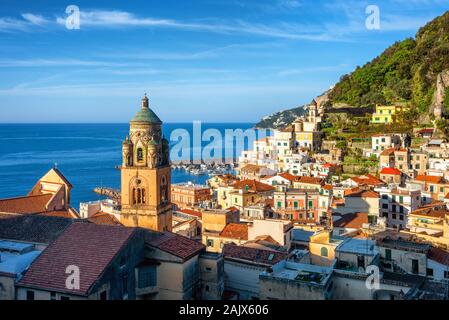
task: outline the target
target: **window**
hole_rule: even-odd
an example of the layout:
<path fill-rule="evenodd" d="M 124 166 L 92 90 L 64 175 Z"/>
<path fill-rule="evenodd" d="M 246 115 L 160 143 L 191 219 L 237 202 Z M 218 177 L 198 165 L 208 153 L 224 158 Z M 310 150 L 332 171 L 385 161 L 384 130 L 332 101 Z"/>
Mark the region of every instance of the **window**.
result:
<path fill-rule="evenodd" d="M 445 279 L 449 279 L 449 272 L 448 271 L 444 271 L 444 277 Z"/>
<path fill-rule="evenodd" d="M 104 291 L 100 293 L 100 300 L 107 300 L 107 291 Z"/>
<path fill-rule="evenodd" d="M 128 294 L 128 275 L 126 272 L 124 275 L 123 273 L 121 277 L 122 289 L 122 298 L 127 298 Z"/>
<path fill-rule="evenodd" d="M 412 273 L 415 274 L 419 274 L 419 264 L 418 260 L 414 259 L 412 259 Z"/>
<path fill-rule="evenodd" d="M 392 219 L 397 219 L 397 217 L 396 213 L 393 213 L 392 215 Z"/>
<path fill-rule="evenodd" d="M 313 208 L 313 201 L 311 200 L 308 201 L 308 206 L 309 208 Z"/>
<path fill-rule="evenodd" d="M 433 277 L 434 272 L 432 268 L 427 268 L 426 273 L 427 276 L 432 277 Z"/>
<path fill-rule="evenodd" d="M 207 242 L 207 246 L 209 247 L 213 247 L 214 245 L 214 240 L 210 239 L 208 239 Z"/>
<path fill-rule="evenodd" d="M 401 214 L 400 216 L 399 214 L 399 219 L 403 221 L 404 220 L 404 216 Z"/>
<path fill-rule="evenodd" d="M 321 247 L 321 256 L 324 257 L 328 257 L 328 249 L 325 247 Z"/>
<path fill-rule="evenodd" d="M 391 261 L 392 257 L 391 253 L 391 249 L 385 249 L 385 258 L 387 261 Z"/>
<path fill-rule="evenodd" d="M 279 201 L 278 200 L 277 205 L 278 208 L 282 208 L 282 203 L 283 202 Z"/>
<path fill-rule="evenodd" d="M 405 201 L 404 200 L 403 196 L 401 196 L 399 197 L 399 201 L 401 204 Z"/>
<path fill-rule="evenodd" d="M 134 188 L 133 191 L 133 204 L 145 204 L 146 202 L 146 190 L 142 188 Z"/>
<path fill-rule="evenodd" d="M 138 162 L 142 162 L 144 157 L 143 154 L 143 150 L 142 148 L 138 148 L 137 151 L 137 160 Z"/>
<path fill-rule="evenodd" d="M 296 201 L 294 201 L 294 208 L 297 209 L 298 207 L 298 202 Z"/>
<path fill-rule="evenodd" d="M 50 292 L 50 300 L 56 300 L 56 292 Z"/>
<path fill-rule="evenodd" d="M 156 286 L 157 280 L 157 270 L 155 265 L 151 265 L 147 266 L 141 267 L 138 270 L 138 287 L 140 288 L 144 288 Z"/>
<path fill-rule="evenodd" d="M 28 290 L 26 292 L 26 300 L 34 300 L 35 298 L 35 296 L 34 291 Z"/>
<path fill-rule="evenodd" d="M 357 256 L 357 264 L 358 268 L 365 268 L 365 260 L 364 256 Z"/>

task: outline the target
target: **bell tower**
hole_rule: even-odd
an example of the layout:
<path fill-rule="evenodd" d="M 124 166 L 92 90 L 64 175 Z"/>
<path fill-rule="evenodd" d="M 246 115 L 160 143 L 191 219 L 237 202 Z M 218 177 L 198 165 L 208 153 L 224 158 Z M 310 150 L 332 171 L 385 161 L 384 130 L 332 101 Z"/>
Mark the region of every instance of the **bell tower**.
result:
<path fill-rule="evenodd" d="M 157 231 L 171 231 L 172 221 L 172 205 L 170 201 L 170 193 L 171 169 L 169 161 L 169 145 L 167 140 L 162 137 L 162 122 L 158 117 L 149 107 L 149 100 L 145 93 L 141 103 L 141 109 L 131 121 L 129 136 L 123 141 L 122 148 L 121 185 L 121 224 L 132 227 L 141 227 Z"/>

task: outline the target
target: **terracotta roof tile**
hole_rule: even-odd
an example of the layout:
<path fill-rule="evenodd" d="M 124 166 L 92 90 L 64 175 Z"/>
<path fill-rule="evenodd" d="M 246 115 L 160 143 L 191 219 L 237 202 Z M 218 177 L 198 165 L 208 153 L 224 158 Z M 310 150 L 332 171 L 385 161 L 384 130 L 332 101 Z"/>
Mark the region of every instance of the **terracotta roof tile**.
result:
<path fill-rule="evenodd" d="M 279 176 L 292 182 L 293 181 L 298 177 L 289 173 L 280 173 Z"/>
<path fill-rule="evenodd" d="M 48 244 L 54 241 L 74 220 L 65 218 L 37 215 L 15 215 L 7 214 L 5 215 L 0 215 L 0 238 L 5 239 L 39 243 Z"/>
<path fill-rule="evenodd" d="M 88 218 L 87 220 L 95 224 L 104 225 L 120 226 L 122 225 L 118 219 L 114 216 L 110 214 L 101 211 Z"/>
<path fill-rule="evenodd" d="M 71 219 L 79 219 L 80 217 L 76 211 L 71 208 L 69 210 L 51 211 L 47 212 L 39 213 L 39 215 L 50 216 L 57 217 L 61 217 Z"/>
<path fill-rule="evenodd" d="M 355 188 L 351 189 L 345 190 L 345 197 L 351 197 L 370 198 L 379 198 L 379 194 L 376 192 L 368 190 L 363 190 L 358 188 Z"/>
<path fill-rule="evenodd" d="M 446 266 L 449 266 L 449 252 L 446 251 L 435 247 L 432 247 L 429 252 L 428 254 L 428 258 Z"/>
<path fill-rule="evenodd" d="M 132 235 L 136 229 L 120 227 L 100 225 L 82 222 L 75 222 L 70 225 L 34 262 L 19 283 L 22 286 L 28 286 L 63 292 L 69 292 L 73 294 L 87 295 L 89 290 L 110 263 L 114 257 L 121 249 Z M 69 265 L 74 265 L 79 267 L 81 275 L 80 280 L 80 290 L 67 290 L 66 283 L 67 276 L 66 269 Z"/>
<path fill-rule="evenodd" d="M 176 210 L 179 212 L 189 215 L 194 216 L 200 218 L 202 217 L 202 212 L 190 209 L 182 209 L 180 210 Z"/>
<path fill-rule="evenodd" d="M 249 192 L 265 192 L 274 190 L 274 187 L 255 180 L 243 180 L 236 182 L 233 186 L 233 188 L 236 189 L 244 190 L 248 189 Z"/>
<path fill-rule="evenodd" d="M 47 211 L 47 205 L 53 196 L 52 194 L 44 194 L 40 195 L 26 196 L 21 197 L 5 199 L 0 200 L 0 212 L 9 213 L 29 214 L 34 213 L 39 213 Z"/>
<path fill-rule="evenodd" d="M 223 248 L 223 255 L 225 259 L 240 260 L 251 262 L 257 264 L 266 266 L 270 266 L 274 265 L 280 261 L 286 259 L 288 256 L 288 254 L 284 252 L 269 250 L 240 246 L 233 244 L 225 244 Z"/>
<path fill-rule="evenodd" d="M 388 156 L 394 153 L 395 149 L 396 148 L 388 148 L 386 149 L 379 155 L 384 156 Z"/>
<path fill-rule="evenodd" d="M 368 214 L 366 213 L 351 213 L 349 214 L 345 214 L 339 219 L 333 222 L 333 226 L 335 227 L 346 228 L 353 228 L 355 229 L 362 228 L 363 224 L 367 224 L 368 222 Z"/>
<path fill-rule="evenodd" d="M 234 239 L 244 240 L 248 240 L 248 224 L 230 223 L 229 224 L 225 226 L 225 227 L 220 234 L 220 237 Z"/>
<path fill-rule="evenodd" d="M 320 178 L 303 176 L 299 176 L 301 177 L 297 177 L 297 180 L 296 178 L 295 182 L 307 184 L 324 185 L 324 179 Z"/>
<path fill-rule="evenodd" d="M 401 171 L 395 168 L 391 168 L 388 167 L 384 168 L 380 171 L 380 174 L 395 175 L 400 175 L 402 174 Z"/>
<path fill-rule="evenodd" d="M 257 174 L 261 171 L 260 170 L 265 168 L 265 167 L 257 165 L 251 164 L 247 164 L 247 165 L 241 168 L 241 171 L 253 173 Z"/>
<path fill-rule="evenodd" d="M 444 178 L 440 176 L 424 175 L 417 175 L 415 179 L 415 180 L 432 183 L 444 183 Z"/>
<path fill-rule="evenodd" d="M 447 208 L 441 209 L 437 207 L 428 206 L 426 207 L 421 207 L 414 211 L 409 214 L 412 215 L 417 215 L 425 217 L 441 218 L 442 219 L 449 215 L 449 211 L 445 210 Z"/>
<path fill-rule="evenodd" d="M 363 185 L 376 186 L 384 184 L 384 182 L 376 177 L 370 174 L 367 174 L 367 175 L 356 177 L 352 177 L 351 179 L 355 182 L 360 185 Z"/>
<path fill-rule="evenodd" d="M 205 247 L 204 245 L 188 238 L 170 232 L 166 232 L 155 238 L 151 239 L 147 241 L 149 245 L 157 248 L 161 250 L 174 255 L 184 260 L 185 261 L 191 258 L 195 255 L 201 252 Z"/>

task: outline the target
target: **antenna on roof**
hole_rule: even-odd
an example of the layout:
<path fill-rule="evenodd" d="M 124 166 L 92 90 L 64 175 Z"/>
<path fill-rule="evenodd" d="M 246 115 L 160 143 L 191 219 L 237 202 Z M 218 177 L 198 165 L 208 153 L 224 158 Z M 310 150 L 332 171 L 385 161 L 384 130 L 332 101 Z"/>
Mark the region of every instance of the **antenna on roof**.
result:
<path fill-rule="evenodd" d="M 58 163 L 56 161 L 54 164 L 54 169 L 57 169 Z"/>

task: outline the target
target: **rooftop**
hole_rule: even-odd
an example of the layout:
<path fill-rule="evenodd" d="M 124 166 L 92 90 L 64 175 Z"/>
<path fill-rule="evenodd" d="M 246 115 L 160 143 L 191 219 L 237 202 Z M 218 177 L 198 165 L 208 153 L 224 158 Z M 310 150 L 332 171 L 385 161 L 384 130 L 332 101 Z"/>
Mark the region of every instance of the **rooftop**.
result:
<path fill-rule="evenodd" d="M 388 167 L 384 168 L 380 171 L 380 174 L 395 175 L 400 175 L 402 174 L 401 171 L 395 168 L 391 168 Z"/>
<path fill-rule="evenodd" d="M 156 237 L 153 236 L 147 239 L 147 244 L 151 246 L 180 258 L 184 261 L 186 261 L 203 251 L 205 247 L 204 245 L 188 238 L 183 236 L 168 232 L 165 232 L 160 235 Z"/>
<path fill-rule="evenodd" d="M 378 252 L 375 246 L 375 241 L 367 239 L 347 238 L 336 248 L 336 252 L 342 252 L 370 256 L 377 256 Z"/>
<path fill-rule="evenodd" d="M 298 183 L 308 184 L 323 185 L 325 184 L 324 179 L 320 178 L 303 176 L 299 176 L 301 177 L 296 177 L 298 178 L 294 181 Z"/>
<path fill-rule="evenodd" d="M 308 242 L 310 241 L 310 237 L 316 233 L 312 231 L 308 231 L 300 228 L 294 228 L 292 231 L 292 233 L 293 241 Z"/>
<path fill-rule="evenodd" d="M 420 181 L 421 181 L 429 183 L 444 183 L 444 177 L 440 176 L 424 175 L 417 175 L 415 179 L 415 180 Z"/>
<path fill-rule="evenodd" d="M 430 250 L 431 246 L 429 244 L 403 240 L 399 239 L 394 239 L 385 238 L 377 240 L 377 245 L 380 246 L 395 249 L 408 251 L 412 251 L 422 253 L 426 253 Z"/>
<path fill-rule="evenodd" d="M 354 189 L 345 190 L 344 195 L 345 197 L 349 197 L 368 198 L 379 198 L 379 194 L 376 192 L 369 190 L 365 190 L 357 188 L 352 188 Z"/>
<path fill-rule="evenodd" d="M 72 224 L 74 220 L 60 217 L 55 217 L 36 215 L 0 215 L 0 239 L 5 239 L 38 243 L 48 244 L 54 241 L 66 228 Z"/>
<path fill-rule="evenodd" d="M 47 211 L 47 205 L 53 196 L 52 194 L 40 194 L 42 195 L 25 196 L 0 200 L 0 212 L 7 213 L 30 214 L 35 213 L 39 213 Z"/>
<path fill-rule="evenodd" d="M 428 259 L 434 260 L 435 261 L 443 265 L 448 266 L 449 266 L 449 252 L 440 248 L 432 247 L 429 252 L 428 255 Z"/>
<path fill-rule="evenodd" d="M 261 277 L 267 277 L 286 280 L 304 282 L 312 284 L 321 285 L 325 285 L 332 275 L 333 267 L 320 266 L 316 265 L 292 262 L 290 261 L 282 261 L 272 267 L 272 272 L 268 272 L 268 271 L 261 273 Z"/>
<path fill-rule="evenodd" d="M 176 187 L 189 189 L 198 190 L 206 189 L 210 189 L 209 186 L 206 185 L 194 184 L 190 182 L 183 182 L 185 183 L 180 183 L 172 184 L 172 187 Z"/>
<path fill-rule="evenodd" d="M 19 286 L 25 286 L 34 287 L 62 292 L 67 292 L 66 283 L 67 276 L 66 271 L 67 266 L 74 265 L 78 266 L 82 275 L 80 278 L 80 286 L 79 290 L 70 290 L 71 294 L 87 295 L 90 289 L 106 268 L 136 230 L 137 229 L 112 226 L 99 225 L 82 222 L 75 222 L 70 225 L 33 263 L 28 271 L 20 281 Z"/>
<path fill-rule="evenodd" d="M 113 215 L 100 211 L 89 218 L 87 219 L 88 221 L 96 224 L 105 225 L 113 225 L 117 226 L 118 225 L 122 225 L 118 219 Z"/>
<path fill-rule="evenodd" d="M 271 191 L 275 189 L 274 187 L 267 184 L 265 184 L 256 180 L 244 180 L 240 181 L 237 181 L 233 186 L 234 189 L 245 190 L 243 191 L 252 192 L 264 192 Z"/>
<path fill-rule="evenodd" d="M 229 224 L 225 226 L 225 227 L 220 234 L 220 237 L 234 239 L 244 240 L 248 240 L 248 224 L 240 223 L 229 223 Z"/>
<path fill-rule="evenodd" d="M 42 252 L 41 250 L 36 250 L 34 246 L 28 243 L 24 243 L 20 242 L 0 240 L 0 274 L 9 274 L 16 278 L 20 276 Z"/>
<path fill-rule="evenodd" d="M 162 124 L 162 122 L 159 118 L 149 107 L 149 101 L 146 95 L 142 98 L 142 104 L 141 108 L 135 116 L 131 121 L 132 122 L 143 122 L 155 124 Z"/>
<path fill-rule="evenodd" d="M 358 229 L 363 227 L 363 224 L 367 224 L 368 222 L 368 214 L 366 213 L 350 213 L 340 216 L 334 215 L 334 217 L 340 217 L 334 221 L 333 220 L 333 225 L 334 227 L 345 228 L 353 228 Z"/>
<path fill-rule="evenodd" d="M 271 266 L 288 257 L 288 254 L 285 252 L 261 249 L 244 246 L 240 246 L 233 244 L 225 244 L 223 248 L 223 255 L 225 259 L 230 259 L 263 266 Z"/>

